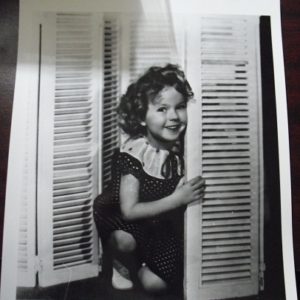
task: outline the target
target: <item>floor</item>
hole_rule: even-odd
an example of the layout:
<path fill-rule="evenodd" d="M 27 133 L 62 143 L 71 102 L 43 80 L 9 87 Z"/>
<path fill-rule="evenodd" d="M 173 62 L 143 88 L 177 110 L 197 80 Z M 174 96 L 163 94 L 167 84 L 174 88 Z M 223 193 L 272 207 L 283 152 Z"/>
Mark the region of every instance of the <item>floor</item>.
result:
<path fill-rule="evenodd" d="M 175 295 L 170 294 L 162 296 L 152 296 L 147 294 L 142 290 L 138 288 L 133 289 L 128 291 L 122 291 L 116 290 L 106 284 L 103 280 L 100 275 L 98 278 L 91 279 L 74 282 L 66 285 L 61 285 L 49 288 L 36 288 L 32 289 L 28 288 L 18 288 L 17 299 L 47 300 L 114 300 L 122 300 L 126 299 L 135 300 L 157 300 L 155 299 L 164 300 L 181 300 L 182 297 Z"/>
<path fill-rule="evenodd" d="M 174 294 L 170 294 L 161 296 L 155 296 L 147 294 L 140 289 L 135 288 L 135 289 L 128 291 L 118 291 L 106 285 L 100 275 L 98 278 L 80 281 L 48 288 L 18 288 L 17 299 L 28 300 L 28 299 L 35 300 L 123 300 L 127 299 L 134 300 L 183 300 L 183 297 Z M 250 297 L 237 298 L 234 300 L 281 300 L 285 299 L 284 295 L 277 292 L 275 287 L 272 289 L 266 289 L 265 292 L 259 295 Z"/>

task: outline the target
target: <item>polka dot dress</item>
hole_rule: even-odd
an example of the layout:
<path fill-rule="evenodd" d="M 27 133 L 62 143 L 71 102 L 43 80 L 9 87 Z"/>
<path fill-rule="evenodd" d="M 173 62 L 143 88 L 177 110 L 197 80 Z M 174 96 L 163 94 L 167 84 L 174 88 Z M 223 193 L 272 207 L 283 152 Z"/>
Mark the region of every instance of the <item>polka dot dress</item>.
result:
<path fill-rule="evenodd" d="M 94 217 L 98 232 L 103 243 L 106 243 L 111 233 L 116 230 L 123 230 L 133 235 L 137 243 L 137 249 L 138 259 L 141 264 L 144 263 L 156 274 L 172 286 L 178 287 L 182 285 L 183 277 L 183 220 L 184 208 L 180 208 L 160 215 L 154 218 L 143 219 L 138 221 L 127 221 L 123 220 L 120 212 L 119 198 L 120 180 L 122 175 L 131 174 L 140 180 L 139 202 L 146 202 L 158 200 L 169 195 L 173 192 L 182 176 L 178 174 L 176 163 L 171 164 L 171 176 L 165 179 L 152 176 L 145 172 L 141 161 L 127 153 L 117 150 L 112 160 L 112 181 L 110 187 L 102 194 L 97 197 L 94 203 Z"/>

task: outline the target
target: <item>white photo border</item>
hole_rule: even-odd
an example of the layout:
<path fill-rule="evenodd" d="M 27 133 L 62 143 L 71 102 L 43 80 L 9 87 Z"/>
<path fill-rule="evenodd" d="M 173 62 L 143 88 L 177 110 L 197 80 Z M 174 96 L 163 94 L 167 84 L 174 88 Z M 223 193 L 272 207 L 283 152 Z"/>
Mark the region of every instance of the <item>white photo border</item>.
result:
<path fill-rule="evenodd" d="M 295 276 L 292 233 L 291 179 L 290 174 L 290 159 L 288 127 L 286 90 L 281 29 L 280 0 L 274 0 L 199 0 L 170 0 L 166 2 L 162 0 L 141 0 L 141 6 L 145 12 L 151 11 L 155 5 L 160 5 L 163 1 L 171 13 L 198 13 L 202 15 L 210 14 L 231 15 L 261 15 L 270 16 L 271 24 L 272 41 L 275 87 L 277 117 L 280 183 L 281 215 L 283 262 L 286 299 L 297 299 Z M 13 186 L 14 179 L 21 176 L 17 164 L 9 159 L 8 166 L 7 189 L 5 208 L 3 246 L 1 290 L 0 299 L 15 299 L 16 295 L 17 267 L 17 247 L 14 247 L 18 236 L 18 221 L 14 217 L 18 213 L 18 207 L 12 199 L 18 199 L 19 190 Z M 29 69 L 25 70 L 20 68 L 19 63 L 26 61 L 26 57 L 22 56 L 22 48 L 21 50 L 23 32 L 28 29 L 27 25 L 32 13 L 40 10 L 54 11 L 67 9 L 71 6 L 74 12 L 78 11 L 82 12 L 81 0 L 54 0 L 50 1 L 30 0 L 21 0 L 19 25 L 20 31 L 18 61 L 15 90 L 14 103 L 21 103 L 17 100 L 22 97 L 22 86 L 26 85 L 26 82 L 20 82 L 25 72 L 29 72 Z M 113 11 L 116 1 L 94 0 L 86 0 L 88 10 L 99 11 L 102 5 L 110 6 Z M 10 149 L 10 157 L 16 157 L 23 141 L 11 138 Z M 23 107 L 14 105 L 12 123 L 22 116 Z M 10 136 L 19 135 L 24 129 L 14 125 Z M 121 4 L 125 11 L 130 4 L 131 0 L 121 0 Z M 27 138 L 21 135 L 23 139 Z"/>

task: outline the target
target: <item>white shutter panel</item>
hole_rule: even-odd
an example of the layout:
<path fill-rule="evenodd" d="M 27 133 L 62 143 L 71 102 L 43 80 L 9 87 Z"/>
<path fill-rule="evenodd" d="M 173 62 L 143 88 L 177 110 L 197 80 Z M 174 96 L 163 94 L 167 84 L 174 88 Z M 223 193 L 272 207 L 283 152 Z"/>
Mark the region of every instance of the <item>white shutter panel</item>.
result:
<path fill-rule="evenodd" d="M 179 63 L 179 51 L 176 44 L 176 39 L 180 39 L 180 37 L 176 37 L 170 20 L 165 15 L 155 14 L 149 14 L 149 15 L 137 17 L 136 15 L 132 16 L 125 20 L 123 28 L 124 28 L 123 43 L 125 47 L 124 57 L 128 59 L 125 63 L 124 70 L 129 70 L 129 78 L 124 84 L 126 88 L 128 83 L 136 79 L 146 71 L 150 66 L 163 66 L 168 63 Z"/>
<path fill-rule="evenodd" d="M 97 72 L 99 59 L 100 28 L 90 14 L 66 14 L 61 13 L 48 15 L 42 25 L 41 97 L 40 104 L 39 155 L 38 210 L 38 250 L 41 263 L 41 268 L 39 274 L 39 286 L 46 286 L 90 277 L 98 275 L 98 262 L 97 235 L 93 224 L 92 203 L 98 192 L 98 160 L 97 151 L 99 143 L 98 138 L 98 114 L 99 76 Z"/>
<path fill-rule="evenodd" d="M 188 134 L 188 159 L 193 159 L 188 162 L 189 173 L 192 178 L 198 171 L 206 179 L 206 190 L 203 204 L 190 207 L 187 214 L 188 231 L 187 244 L 187 294 L 192 300 L 195 295 L 201 299 L 223 299 L 258 294 L 259 272 L 259 221 L 260 189 L 260 182 L 262 175 L 260 171 L 260 138 L 261 130 L 259 120 L 259 95 L 257 67 L 257 38 L 258 18 L 209 17 L 211 18 L 202 18 L 198 33 L 192 36 L 192 43 L 198 38 L 198 50 L 193 49 L 193 58 L 198 54 L 198 66 L 189 65 L 189 54 L 187 68 L 193 69 L 195 73 L 201 74 L 200 80 L 191 82 L 193 88 L 197 83 L 196 96 L 200 98 L 194 107 L 194 126 L 199 128 L 192 128 Z M 197 234 L 199 242 L 191 241 Z M 198 263 L 192 267 L 196 255 Z M 195 167 L 196 160 L 200 166 Z M 199 229 L 195 234 L 195 226 Z M 200 142 L 195 144 L 195 138 Z M 193 234 L 188 232 L 194 230 Z"/>
<path fill-rule="evenodd" d="M 116 110 L 118 101 L 120 97 L 120 51 L 120 38 L 119 23 L 116 16 L 105 15 L 103 22 L 103 87 L 103 106 L 102 110 L 103 114 L 102 139 L 102 184 L 105 189 L 111 179 L 111 158 L 114 151 L 119 145 L 119 132 L 117 115 Z"/>

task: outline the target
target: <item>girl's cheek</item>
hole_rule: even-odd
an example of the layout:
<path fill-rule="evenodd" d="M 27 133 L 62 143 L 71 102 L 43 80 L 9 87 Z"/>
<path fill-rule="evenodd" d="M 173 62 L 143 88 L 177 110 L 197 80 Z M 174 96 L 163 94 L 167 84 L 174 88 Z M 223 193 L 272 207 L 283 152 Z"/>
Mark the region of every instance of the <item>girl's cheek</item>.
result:
<path fill-rule="evenodd" d="M 188 119 L 187 112 L 188 111 L 184 111 L 181 116 L 181 118 L 184 122 L 185 121 L 186 124 Z"/>

